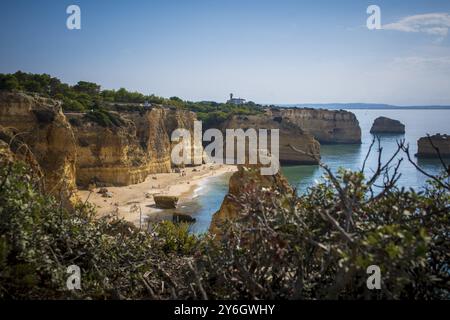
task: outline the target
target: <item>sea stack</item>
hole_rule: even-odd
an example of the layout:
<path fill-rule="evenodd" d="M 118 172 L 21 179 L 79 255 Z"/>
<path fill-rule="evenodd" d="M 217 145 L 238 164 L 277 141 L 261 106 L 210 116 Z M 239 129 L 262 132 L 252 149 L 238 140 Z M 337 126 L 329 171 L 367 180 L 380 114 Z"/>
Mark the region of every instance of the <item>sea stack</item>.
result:
<path fill-rule="evenodd" d="M 225 220 L 230 220 L 235 221 L 243 217 L 245 205 L 251 205 L 255 203 L 259 203 L 264 196 L 272 196 L 277 195 L 279 201 L 286 204 L 290 203 L 295 196 L 295 191 L 280 171 L 273 175 L 261 175 L 259 166 L 255 165 L 239 165 L 237 170 L 231 177 L 229 181 L 229 190 L 222 203 L 220 208 L 212 217 L 210 228 L 210 232 L 219 238 L 223 235 Z"/>
<path fill-rule="evenodd" d="M 450 156 L 450 136 L 446 134 L 442 135 L 441 134 L 437 134 L 432 136 L 422 137 L 418 140 L 418 151 L 416 156 L 420 158 L 439 158 L 439 153 L 442 157 L 449 158 Z"/>
<path fill-rule="evenodd" d="M 381 133 L 398 134 L 404 134 L 405 132 L 405 125 L 400 122 L 400 121 L 392 119 L 385 117 L 379 117 L 375 119 L 375 120 L 370 131 L 370 133 L 377 134 Z"/>

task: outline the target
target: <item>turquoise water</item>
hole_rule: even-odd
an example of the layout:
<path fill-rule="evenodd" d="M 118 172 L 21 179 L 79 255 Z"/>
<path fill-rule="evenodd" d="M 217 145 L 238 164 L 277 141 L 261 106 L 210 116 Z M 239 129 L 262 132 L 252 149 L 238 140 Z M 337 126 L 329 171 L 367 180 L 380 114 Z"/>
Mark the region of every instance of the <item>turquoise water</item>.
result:
<path fill-rule="evenodd" d="M 180 211 L 188 214 L 197 219 L 195 223 L 190 226 L 190 231 L 194 233 L 204 233 L 209 227 L 212 216 L 220 207 L 224 198 L 228 191 L 228 183 L 232 173 L 226 173 L 218 176 L 207 178 L 202 186 L 201 186 L 195 191 L 193 200 L 185 203 L 184 204 Z"/>
<path fill-rule="evenodd" d="M 362 132 L 362 145 L 321 145 L 322 160 L 334 171 L 341 167 L 358 171 L 362 166 L 363 162 L 373 138 L 369 131 L 375 118 L 383 116 L 399 120 L 406 125 L 406 133 L 402 135 L 381 135 L 381 145 L 383 149 L 383 159 L 389 159 L 395 151 L 397 146 L 397 140 L 404 139 L 410 144 L 410 149 L 412 156 L 417 152 L 417 139 L 428 134 L 445 133 L 450 134 L 450 110 L 349 110 L 357 116 Z M 218 210 L 228 190 L 228 182 L 230 173 L 222 176 L 209 178 L 205 185 L 196 191 L 196 197 L 184 207 L 184 211 L 189 213 L 198 220 L 192 226 L 192 232 L 199 233 L 206 231 L 209 227 L 212 214 Z M 297 188 L 298 193 L 303 193 L 324 175 L 322 169 L 317 166 L 292 166 L 281 168 L 291 184 Z M 405 187 L 419 189 L 425 184 L 426 177 L 416 170 L 405 158 L 400 169 L 401 177 L 398 184 Z M 434 159 L 418 160 L 413 156 L 417 164 L 431 174 L 436 174 L 442 169 L 439 161 Z M 370 175 L 370 170 L 376 167 L 377 159 L 377 153 L 373 151 L 366 164 L 366 174 Z M 405 157 L 402 153 L 398 157 Z"/>
<path fill-rule="evenodd" d="M 410 146 L 410 152 L 417 164 L 428 172 L 434 174 L 438 173 L 441 169 L 440 161 L 434 159 L 418 160 L 413 156 L 417 151 L 417 140 L 427 134 L 450 133 L 450 110 L 349 110 L 356 115 L 362 130 L 362 145 L 321 145 L 322 161 L 335 171 L 340 167 L 357 170 L 361 168 L 373 138 L 369 131 L 374 120 L 379 116 L 384 116 L 402 121 L 406 127 L 406 133 L 402 135 L 380 135 L 381 145 L 383 149 L 383 160 L 390 158 L 397 148 L 397 140 L 404 139 Z M 303 192 L 324 174 L 318 166 L 294 166 L 281 168 L 283 172 L 292 184 L 298 188 L 299 193 Z M 419 189 L 426 183 L 426 177 L 416 170 L 412 164 L 407 161 L 406 156 L 402 153 L 397 156 L 405 158 L 399 171 L 402 175 L 398 183 L 401 186 Z M 366 164 L 366 175 L 370 175 L 372 169 L 376 167 L 378 154 L 373 150 Z"/>

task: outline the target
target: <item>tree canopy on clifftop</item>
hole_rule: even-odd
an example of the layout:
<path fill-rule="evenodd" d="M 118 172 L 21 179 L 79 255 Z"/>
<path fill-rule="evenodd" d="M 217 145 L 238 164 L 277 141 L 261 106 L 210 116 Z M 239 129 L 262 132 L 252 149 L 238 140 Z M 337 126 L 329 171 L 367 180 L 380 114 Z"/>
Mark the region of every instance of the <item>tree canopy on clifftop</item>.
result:
<path fill-rule="evenodd" d="M 104 109 L 113 106 L 122 110 L 141 110 L 144 103 L 188 109 L 197 113 L 199 120 L 203 121 L 206 127 L 222 121 L 233 114 L 255 114 L 261 112 L 262 106 L 251 102 L 246 103 L 242 105 L 237 105 L 207 101 L 199 102 L 185 101 L 178 97 L 174 96 L 167 98 L 157 96 L 153 94 L 147 95 L 137 92 L 131 92 L 124 88 L 113 90 L 106 89 L 102 90 L 100 85 L 92 82 L 84 81 L 80 81 L 76 84 L 72 86 L 62 82 L 58 78 L 45 74 L 35 74 L 18 71 L 13 74 L 0 74 L 0 90 L 17 91 L 23 91 L 37 94 L 62 101 L 63 111 L 84 112 L 101 108 Z"/>

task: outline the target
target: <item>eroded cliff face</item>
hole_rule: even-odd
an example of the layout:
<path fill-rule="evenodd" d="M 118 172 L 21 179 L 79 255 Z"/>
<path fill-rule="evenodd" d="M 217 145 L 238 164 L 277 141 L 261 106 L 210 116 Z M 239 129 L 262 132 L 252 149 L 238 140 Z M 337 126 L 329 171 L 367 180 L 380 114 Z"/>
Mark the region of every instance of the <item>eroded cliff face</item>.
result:
<path fill-rule="evenodd" d="M 123 126 L 104 127 L 94 122 L 85 120 L 81 115 L 68 114 L 69 119 L 78 118 L 78 122 L 71 120 L 77 143 L 78 156 L 77 161 L 77 184 L 85 187 L 92 183 L 106 186 L 110 185 L 121 186 L 143 182 L 149 174 L 171 172 L 171 151 L 174 144 L 171 140 L 171 132 L 178 128 L 185 128 L 192 132 L 196 117 L 194 113 L 182 110 L 163 108 L 154 108 L 143 113 L 137 112 L 121 112 L 120 115 L 124 121 Z M 192 133 L 191 138 L 192 152 L 195 148 L 202 149 L 201 144 L 194 144 Z"/>
<path fill-rule="evenodd" d="M 147 165 L 148 159 L 136 136 L 136 129 L 132 121 L 127 121 L 122 127 L 104 127 L 94 122 L 83 119 L 80 124 L 72 126 L 77 144 L 76 179 L 78 186 L 85 187 L 92 183 L 99 185 L 126 185 L 136 183 L 143 181 L 148 174 L 148 170 Z M 82 116 L 78 115 L 72 115 L 68 118 L 74 123 L 73 118 Z"/>
<path fill-rule="evenodd" d="M 361 131 L 358 120 L 353 113 L 343 110 L 330 110 L 320 109 L 298 108 L 274 108 L 267 110 L 267 113 L 280 122 L 289 122 L 298 126 L 304 131 L 313 135 L 320 143 L 327 144 L 333 144 L 337 143 L 348 144 L 357 144 L 361 143 Z"/>
<path fill-rule="evenodd" d="M 0 94 L 0 126 L 4 126 L 2 138 L 7 144 L 12 136 L 24 143 L 30 150 L 43 172 L 46 190 L 53 194 L 72 193 L 76 190 L 76 186 L 87 187 L 93 182 L 99 185 L 114 185 L 121 186 L 143 182 L 149 174 L 167 172 L 171 172 L 171 151 L 174 144 L 170 140 L 172 131 L 178 128 L 184 128 L 190 130 L 192 151 L 202 149 L 201 143 L 195 143 L 193 136 L 195 113 L 183 110 L 166 108 L 155 108 L 142 112 L 122 112 L 115 115 L 122 119 L 120 126 L 102 126 L 79 113 L 63 114 L 59 102 L 53 100 L 21 93 L 4 92 Z"/>
<path fill-rule="evenodd" d="M 76 189 L 75 176 L 76 147 L 75 140 L 71 127 L 61 110 L 60 104 L 53 100 L 28 95 L 21 93 L 0 92 L 0 126 L 4 127 L 2 136 L 4 141 L 9 144 L 12 138 L 23 146 L 18 150 L 11 150 L 18 152 L 27 147 L 30 153 L 39 165 L 44 177 L 44 188 L 47 193 L 61 196 L 65 199 L 72 199 Z"/>
<path fill-rule="evenodd" d="M 279 159 L 281 164 L 294 165 L 317 164 L 317 158 L 320 158 L 320 144 L 314 138 L 312 135 L 305 132 L 296 125 L 286 121 L 277 121 L 277 119 L 266 113 L 267 114 L 233 116 L 222 124 L 221 129 L 224 133 L 226 129 L 242 129 L 245 131 L 248 129 L 279 129 Z M 291 146 L 292 146 L 303 152 L 298 152 L 292 149 Z M 270 146 L 270 139 L 268 139 L 268 146 Z M 309 155 L 315 155 L 312 157 Z"/>
<path fill-rule="evenodd" d="M 191 111 L 175 109 L 165 109 L 165 119 L 164 123 L 170 139 L 172 132 L 179 128 L 185 129 L 189 130 L 191 138 L 191 148 L 192 164 L 201 164 L 203 159 L 203 148 L 200 136 L 198 140 L 194 140 L 194 122 L 197 121 L 197 117 L 195 113 Z M 179 142 L 172 142 L 170 147 L 172 147 Z"/>
<path fill-rule="evenodd" d="M 223 201 L 219 210 L 213 215 L 209 231 L 213 234 L 220 238 L 224 227 L 224 222 L 228 220 L 236 220 L 246 211 L 243 206 L 259 202 L 264 195 L 271 197 L 277 197 L 283 204 L 283 201 L 290 201 L 291 198 L 295 197 L 295 193 L 293 189 L 289 184 L 286 178 L 279 172 L 274 175 L 261 175 L 259 166 L 239 166 L 237 171 L 231 177 L 229 183 L 229 190 Z"/>

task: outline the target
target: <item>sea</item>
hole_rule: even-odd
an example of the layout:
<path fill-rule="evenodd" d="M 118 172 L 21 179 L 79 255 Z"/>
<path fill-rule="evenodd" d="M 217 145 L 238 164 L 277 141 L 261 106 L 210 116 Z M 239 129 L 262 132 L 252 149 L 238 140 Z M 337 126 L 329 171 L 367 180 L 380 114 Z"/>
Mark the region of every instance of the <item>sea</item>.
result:
<path fill-rule="evenodd" d="M 373 135 L 369 132 L 375 118 L 382 116 L 401 121 L 406 126 L 406 133 L 399 135 L 379 135 L 382 149 L 382 160 L 385 161 L 393 155 L 397 148 L 397 141 L 404 139 L 406 144 L 409 144 L 412 158 L 418 166 L 427 172 L 435 175 L 442 171 L 442 165 L 438 159 L 418 159 L 414 156 L 417 151 L 417 140 L 421 137 L 438 133 L 445 134 L 450 134 L 450 109 L 396 109 L 392 110 L 378 109 L 351 109 L 358 119 L 362 132 L 362 143 L 358 145 L 335 144 L 331 145 L 321 145 L 321 160 L 335 172 L 340 168 L 355 170 L 360 170 L 373 139 Z M 191 226 L 191 232 L 198 234 L 208 231 L 212 216 L 219 208 L 228 190 L 228 182 L 231 174 L 227 173 L 223 175 L 208 178 L 196 189 L 192 200 L 182 204 L 181 211 L 189 214 L 197 220 Z M 307 192 L 308 188 L 321 181 L 324 172 L 318 165 L 309 165 L 307 166 L 286 166 L 281 169 L 283 173 L 300 194 Z M 424 186 L 428 178 L 421 173 L 409 162 L 404 154 L 400 153 L 396 158 L 404 158 L 399 171 L 401 175 L 397 185 L 407 188 L 413 188 L 419 192 Z M 376 167 L 378 155 L 375 145 L 367 160 L 365 173 L 368 177 Z"/>

